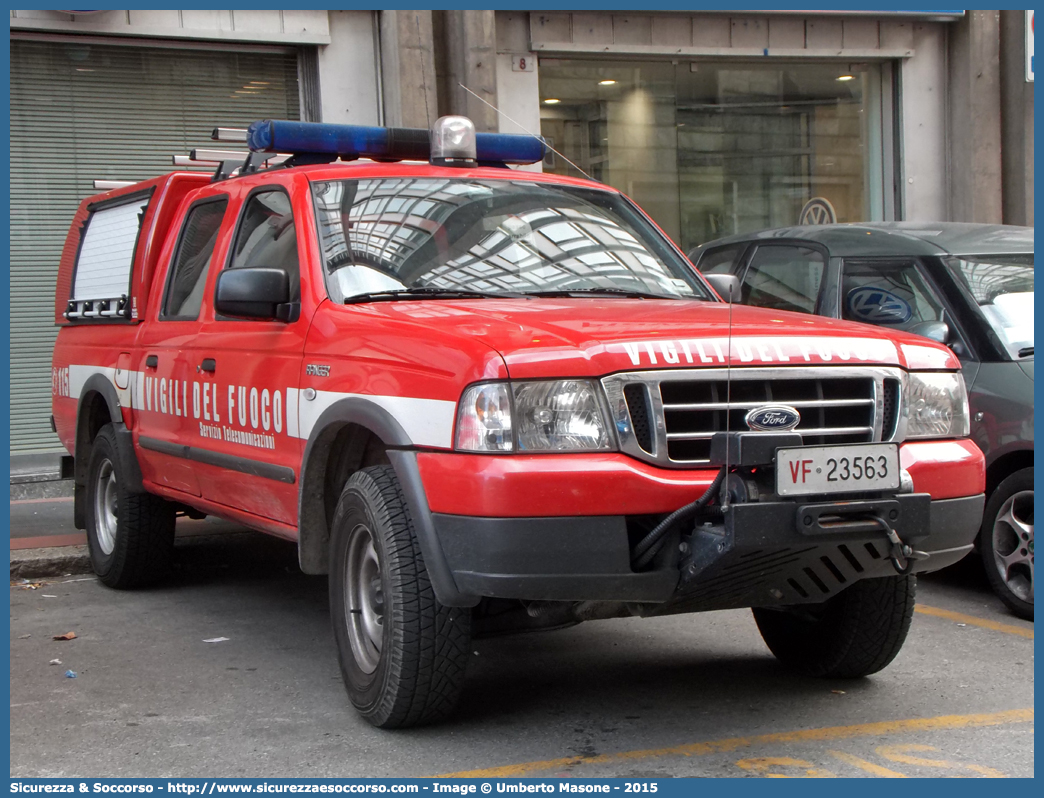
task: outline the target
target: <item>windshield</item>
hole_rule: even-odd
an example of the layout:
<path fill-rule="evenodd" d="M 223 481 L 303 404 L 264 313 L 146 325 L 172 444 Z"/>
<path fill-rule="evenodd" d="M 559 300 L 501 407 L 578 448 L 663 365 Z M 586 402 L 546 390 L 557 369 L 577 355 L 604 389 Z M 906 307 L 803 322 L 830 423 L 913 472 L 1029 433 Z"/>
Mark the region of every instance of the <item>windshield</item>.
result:
<path fill-rule="evenodd" d="M 1034 313 L 1033 254 L 1022 255 L 982 256 L 949 259 L 950 266 L 963 278 L 966 287 L 1010 356 L 1015 360 L 1031 355 L 1034 342 Z"/>
<path fill-rule="evenodd" d="M 313 192 L 329 293 L 334 301 L 343 302 L 357 296 L 412 291 L 410 298 L 435 297 L 463 292 L 504 295 L 552 293 L 711 299 L 688 265 L 628 201 L 614 192 L 525 181 L 424 178 L 345 180 L 314 183 Z"/>

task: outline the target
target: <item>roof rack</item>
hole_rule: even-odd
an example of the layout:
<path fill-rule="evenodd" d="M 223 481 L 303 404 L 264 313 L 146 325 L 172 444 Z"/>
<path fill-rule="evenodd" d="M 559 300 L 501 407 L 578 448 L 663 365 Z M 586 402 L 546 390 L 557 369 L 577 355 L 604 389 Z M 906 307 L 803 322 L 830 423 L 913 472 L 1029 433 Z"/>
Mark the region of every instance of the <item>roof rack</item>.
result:
<path fill-rule="evenodd" d="M 247 142 L 247 129 L 237 128 L 229 128 L 217 127 L 212 130 L 211 138 L 213 141 L 228 142 Z"/>
<path fill-rule="evenodd" d="M 134 185 L 138 181 L 128 181 L 101 179 L 95 179 L 93 182 L 93 186 L 95 190 L 104 191 L 112 190 Z"/>
<path fill-rule="evenodd" d="M 282 165 L 294 157 L 289 153 L 240 151 L 194 148 L 186 155 L 172 155 L 172 165 L 176 167 L 203 167 L 215 170 L 213 183 L 233 176 L 253 173 L 264 167 L 270 168 Z M 211 134 L 212 141 L 246 143 L 248 131 L 244 128 L 214 127 Z M 95 179 L 92 186 L 98 191 L 109 191 L 135 185 L 139 181 L 125 180 Z M 93 307 L 70 308 L 75 317 L 97 317 L 101 311 Z M 109 300 L 93 300 L 99 302 Z"/>
<path fill-rule="evenodd" d="M 234 151 L 203 149 L 191 149 L 189 156 L 172 156 L 173 166 L 188 167 L 196 166 L 212 168 L 216 167 L 213 183 L 239 174 L 247 174 L 255 172 L 264 166 L 272 167 L 282 164 L 291 158 L 290 154 L 274 153 L 257 153 Z"/>

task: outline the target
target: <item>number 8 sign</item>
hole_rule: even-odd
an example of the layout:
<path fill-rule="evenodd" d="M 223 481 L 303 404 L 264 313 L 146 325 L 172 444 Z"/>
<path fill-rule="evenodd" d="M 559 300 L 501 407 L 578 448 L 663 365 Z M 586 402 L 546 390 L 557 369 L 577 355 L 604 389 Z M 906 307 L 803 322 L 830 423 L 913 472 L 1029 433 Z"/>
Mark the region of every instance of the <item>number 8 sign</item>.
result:
<path fill-rule="evenodd" d="M 532 54 L 512 55 L 512 71 L 517 72 L 536 72 L 536 56 Z"/>

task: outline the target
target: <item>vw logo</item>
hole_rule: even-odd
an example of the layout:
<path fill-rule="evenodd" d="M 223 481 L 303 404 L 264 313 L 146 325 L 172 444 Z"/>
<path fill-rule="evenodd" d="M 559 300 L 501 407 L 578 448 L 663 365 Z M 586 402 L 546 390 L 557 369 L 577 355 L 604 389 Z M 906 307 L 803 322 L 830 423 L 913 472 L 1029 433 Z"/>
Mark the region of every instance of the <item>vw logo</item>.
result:
<path fill-rule="evenodd" d="M 800 422 L 800 413 L 793 407 L 782 405 L 769 405 L 752 409 L 745 415 L 745 422 L 750 429 L 756 431 L 790 431 L 796 428 Z"/>
<path fill-rule="evenodd" d="M 850 313 L 854 319 L 874 324 L 897 325 L 909 321 L 912 316 L 912 309 L 909 303 L 899 295 L 883 289 L 865 285 L 850 292 L 847 299 Z"/>

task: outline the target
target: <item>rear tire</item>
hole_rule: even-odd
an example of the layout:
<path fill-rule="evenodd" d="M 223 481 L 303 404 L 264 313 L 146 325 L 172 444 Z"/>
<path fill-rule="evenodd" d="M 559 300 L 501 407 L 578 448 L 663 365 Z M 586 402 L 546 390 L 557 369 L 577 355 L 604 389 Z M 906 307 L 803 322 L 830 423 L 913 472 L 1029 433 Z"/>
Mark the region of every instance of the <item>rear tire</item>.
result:
<path fill-rule="evenodd" d="M 93 570 L 104 584 L 117 589 L 128 589 L 153 583 L 164 575 L 172 558 L 175 524 L 175 506 L 153 494 L 129 492 L 121 467 L 113 424 L 106 424 L 99 432 L 92 445 L 86 490 L 86 519 L 88 548 Z"/>
<path fill-rule="evenodd" d="M 886 667 L 898 653 L 906 638 L 914 611 L 916 580 L 912 575 L 861 580 L 823 604 L 802 606 L 784 610 L 753 608 L 753 614 L 764 641 L 775 656 L 787 667 L 809 676 L 853 678 L 869 675 Z"/>
<path fill-rule="evenodd" d="M 979 551 L 992 589 L 1017 616 L 1032 621 L 1034 617 L 1034 594 L 1033 577 L 1034 563 L 1033 536 L 1034 468 L 1030 467 L 1016 472 L 1002 481 L 993 492 L 985 509 L 980 536 Z"/>
<path fill-rule="evenodd" d="M 331 615 L 342 675 L 351 702 L 367 721 L 380 728 L 403 728 L 437 721 L 452 712 L 461 692 L 470 651 L 471 610 L 441 606 L 435 597 L 414 531 L 412 520 L 392 466 L 375 466 L 358 471 L 348 480 L 336 508 L 331 528 L 329 584 Z"/>

